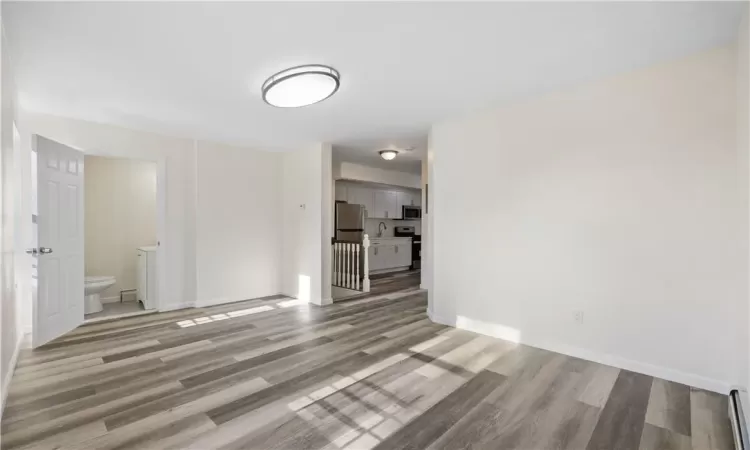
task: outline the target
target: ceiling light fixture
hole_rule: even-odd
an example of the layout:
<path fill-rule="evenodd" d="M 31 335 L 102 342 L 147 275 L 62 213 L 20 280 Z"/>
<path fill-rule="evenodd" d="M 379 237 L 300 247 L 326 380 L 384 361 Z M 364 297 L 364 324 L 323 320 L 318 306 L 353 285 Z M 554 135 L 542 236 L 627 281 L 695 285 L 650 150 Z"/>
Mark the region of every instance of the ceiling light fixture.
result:
<path fill-rule="evenodd" d="M 305 65 L 287 69 L 277 73 L 266 80 L 262 86 L 262 95 L 265 102 L 273 106 L 286 108 L 307 106 L 324 100 L 332 95 L 338 90 L 340 83 L 340 75 L 335 69 L 322 65 Z"/>
<path fill-rule="evenodd" d="M 383 150 L 379 151 L 380 156 L 385 160 L 392 160 L 397 156 L 398 152 L 394 150 Z"/>

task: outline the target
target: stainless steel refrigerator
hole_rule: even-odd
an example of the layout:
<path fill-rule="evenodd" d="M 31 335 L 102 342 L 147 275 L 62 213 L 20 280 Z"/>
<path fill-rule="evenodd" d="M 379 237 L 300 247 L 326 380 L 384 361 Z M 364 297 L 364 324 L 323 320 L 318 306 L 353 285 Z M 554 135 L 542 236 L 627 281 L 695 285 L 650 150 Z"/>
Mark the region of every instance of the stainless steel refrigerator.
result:
<path fill-rule="evenodd" d="M 341 202 L 336 202 L 335 220 L 336 240 L 361 243 L 363 239 L 365 230 L 365 206 L 358 204 L 352 204 Z"/>

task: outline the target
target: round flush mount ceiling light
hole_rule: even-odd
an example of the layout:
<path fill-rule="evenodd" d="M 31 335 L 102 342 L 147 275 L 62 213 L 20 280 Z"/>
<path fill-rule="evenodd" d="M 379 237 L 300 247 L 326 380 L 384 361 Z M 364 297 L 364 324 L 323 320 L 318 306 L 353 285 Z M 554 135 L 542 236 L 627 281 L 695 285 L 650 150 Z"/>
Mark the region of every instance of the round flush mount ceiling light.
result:
<path fill-rule="evenodd" d="M 287 69 L 277 73 L 266 80 L 262 86 L 262 95 L 265 102 L 273 106 L 287 108 L 307 106 L 324 100 L 332 95 L 338 90 L 340 83 L 340 75 L 335 69 L 322 65 L 305 65 Z"/>
<path fill-rule="evenodd" d="M 380 156 L 385 160 L 392 160 L 397 156 L 398 152 L 394 150 L 383 150 L 379 151 Z"/>

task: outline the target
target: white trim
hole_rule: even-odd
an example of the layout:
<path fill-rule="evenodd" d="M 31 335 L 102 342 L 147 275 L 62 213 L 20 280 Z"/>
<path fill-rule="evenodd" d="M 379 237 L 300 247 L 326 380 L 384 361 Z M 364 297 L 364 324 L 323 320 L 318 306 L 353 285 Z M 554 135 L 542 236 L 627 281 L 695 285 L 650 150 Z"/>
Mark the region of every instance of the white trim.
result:
<path fill-rule="evenodd" d="M 112 297 L 108 297 L 100 298 L 101 303 L 119 303 L 120 301 L 120 297 L 118 296 L 110 296 Z M 124 300 L 129 302 L 131 300 Z"/>
<path fill-rule="evenodd" d="M 727 394 L 730 390 L 731 384 L 727 382 L 697 375 L 666 367 L 582 348 L 559 343 L 555 343 L 543 340 L 528 339 L 528 336 L 522 336 L 516 332 L 514 336 L 509 330 L 491 323 L 473 320 L 463 320 L 459 321 L 438 316 L 428 309 L 428 316 L 433 322 L 519 343 L 530 346 L 583 359 L 594 362 L 636 372 L 663 379 L 723 394 Z"/>
<path fill-rule="evenodd" d="M 199 308 L 232 303 L 249 300 L 251 299 L 239 299 L 217 298 L 213 298 L 215 299 L 197 300 L 194 305 L 194 306 Z"/>
<path fill-rule="evenodd" d="M 193 302 L 185 302 L 183 303 L 172 304 L 166 305 L 162 305 L 158 310 L 158 312 L 165 312 L 184 309 L 193 308 L 196 306 Z"/>
<path fill-rule="evenodd" d="M 2 398 L 0 404 L 0 420 L 2 420 L 2 417 L 6 403 L 9 388 L 12 377 L 15 371 L 16 366 L 21 347 L 25 337 L 22 333 L 19 337 L 15 347 L 14 352 L 9 362 L 9 366 L 8 371 L 5 378 L 2 382 Z"/>
<path fill-rule="evenodd" d="M 431 321 L 435 322 L 436 323 L 453 327 L 455 327 L 455 321 L 436 315 L 431 309 L 427 309 L 427 314 Z"/>
<path fill-rule="evenodd" d="M 425 290 L 427 290 L 427 285 L 424 283 L 420 283 L 420 289 Z"/>
<path fill-rule="evenodd" d="M 329 305 L 333 303 L 333 298 L 331 297 L 323 299 L 322 300 L 320 306 L 324 306 Z"/>

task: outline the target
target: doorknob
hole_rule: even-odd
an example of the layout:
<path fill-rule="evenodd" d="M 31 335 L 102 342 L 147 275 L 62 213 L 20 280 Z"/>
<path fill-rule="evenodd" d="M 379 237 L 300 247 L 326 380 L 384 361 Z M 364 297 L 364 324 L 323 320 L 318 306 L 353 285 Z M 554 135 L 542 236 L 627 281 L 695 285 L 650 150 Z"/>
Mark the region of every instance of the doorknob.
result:
<path fill-rule="evenodd" d="M 54 251 L 50 248 L 42 247 L 39 248 L 39 253 L 44 254 L 48 254 L 53 252 Z"/>
<path fill-rule="evenodd" d="M 38 253 L 38 252 L 37 248 L 31 248 L 24 251 L 28 254 L 33 255 L 37 255 Z"/>

